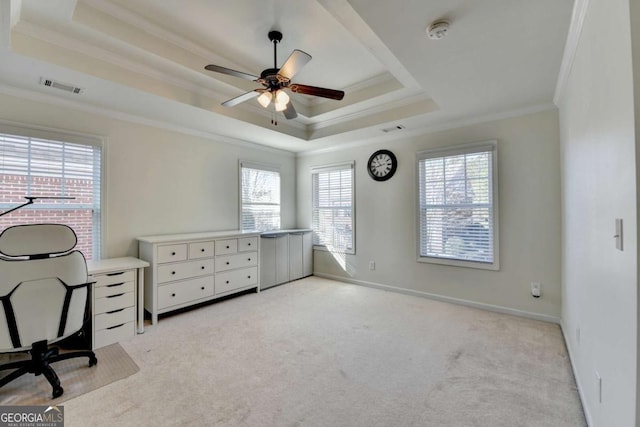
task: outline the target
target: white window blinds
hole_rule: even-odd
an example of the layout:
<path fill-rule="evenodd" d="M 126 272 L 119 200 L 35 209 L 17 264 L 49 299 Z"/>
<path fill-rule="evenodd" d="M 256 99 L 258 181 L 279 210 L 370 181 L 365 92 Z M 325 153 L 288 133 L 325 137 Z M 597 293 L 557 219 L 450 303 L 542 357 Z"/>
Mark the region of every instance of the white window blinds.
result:
<path fill-rule="evenodd" d="M 42 197 L 73 197 L 73 200 L 37 200 L 32 204 L 3 216 L 0 222 L 0 231 L 12 225 L 35 223 L 59 223 L 68 225 L 74 230 L 78 238 L 76 249 L 81 250 L 87 259 L 96 259 L 100 257 L 101 187 L 101 147 L 97 145 L 90 145 L 7 134 L 0 133 L 0 210 L 4 211 L 25 202 L 25 196 Z"/>
<path fill-rule="evenodd" d="M 496 147 L 495 143 L 491 143 L 448 150 L 429 151 L 418 154 L 419 196 L 419 256 L 435 259 L 454 260 L 491 265 L 497 265 L 495 217 L 495 176 L 494 172 Z"/>
<path fill-rule="evenodd" d="M 279 229 L 281 225 L 280 198 L 280 174 L 277 170 L 264 166 L 243 162 L 241 165 L 241 217 L 240 221 L 242 230 L 256 230 L 263 231 Z"/>
<path fill-rule="evenodd" d="M 314 244 L 324 246 L 331 251 L 346 253 L 354 253 L 354 167 L 353 163 L 317 168 L 312 169 L 312 226 L 314 233 Z"/>

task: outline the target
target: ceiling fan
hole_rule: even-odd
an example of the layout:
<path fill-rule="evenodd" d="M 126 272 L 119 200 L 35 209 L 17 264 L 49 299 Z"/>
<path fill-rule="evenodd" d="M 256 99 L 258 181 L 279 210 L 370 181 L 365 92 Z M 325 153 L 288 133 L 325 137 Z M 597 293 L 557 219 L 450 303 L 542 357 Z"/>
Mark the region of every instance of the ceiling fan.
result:
<path fill-rule="evenodd" d="M 266 108 L 273 102 L 276 111 L 282 111 L 287 120 L 297 118 L 297 113 L 288 95 L 283 89 L 287 89 L 293 92 L 337 100 L 342 100 L 344 96 L 344 91 L 292 83 L 291 80 L 298 71 L 311 60 L 311 56 L 303 51 L 296 49 L 292 52 L 281 68 L 277 68 L 277 45 L 282 39 L 282 33 L 278 31 L 269 31 L 268 36 L 274 47 L 274 67 L 266 69 L 261 72 L 260 77 L 216 65 L 206 65 L 205 69 L 211 71 L 229 75 L 253 81 L 262 84 L 263 88 L 259 88 L 223 102 L 223 106 L 231 107 L 256 97 L 261 105 Z"/>

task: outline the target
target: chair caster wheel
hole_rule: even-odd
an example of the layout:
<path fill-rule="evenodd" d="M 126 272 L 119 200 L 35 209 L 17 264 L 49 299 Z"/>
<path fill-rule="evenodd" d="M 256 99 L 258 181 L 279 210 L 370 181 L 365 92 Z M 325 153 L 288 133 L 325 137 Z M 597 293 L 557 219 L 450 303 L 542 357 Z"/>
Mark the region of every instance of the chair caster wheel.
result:
<path fill-rule="evenodd" d="M 91 367 L 95 365 L 97 365 L 98 361 L 96 357 L 94 356 L 89 358 L 89 367 Z"/>
<path fill-rule="evenodd" d="M 60 397 L 63 393 L 64 391 L 62 387 L 58 386 L 53 388 L 53 398 L 55 398 Z"/>

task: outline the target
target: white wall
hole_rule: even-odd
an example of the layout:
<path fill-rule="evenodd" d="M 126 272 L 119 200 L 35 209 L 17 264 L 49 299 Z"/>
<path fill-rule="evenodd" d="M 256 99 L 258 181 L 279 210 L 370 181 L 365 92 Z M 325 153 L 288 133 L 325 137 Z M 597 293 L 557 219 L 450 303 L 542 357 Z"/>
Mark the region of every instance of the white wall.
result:
<path fill-rule="evenodd" d="M 295 157 L 287 152 L 263 148 L 253 145 L 238 146 L 205 138 L 110 118 L 106 116 L 0 94 L 0 121 L 11 121 L 67 131 L 87 133 L 106 137 L 106 199 L 103 203 L 106 233 L 103 237 L 103 258 L 137 254 L 136 236 L 171 233 L 237 229 L 239 225 L 238 159 L 281 165 L 282 226 L 289 229 L 295 225 Z"/>
<path fill-rule="evenodd" d="M 311 226 L 311 184 L 310 167 L 352 160 L 356 161 L 356 255 L 346 255 L 343 269 L 340 261 L 327 252 L 315 251 L 315 273 L 343 278 L 366 284 L 386 285 L 412 291 L 468 301 L 536 315 L 543 319 L 560 321 L 560 211 L 558 126 L 556 109 L 535 114 L 474 125 L 427 135 L 400 139 L 384 144 L 346 149 L 334 152 L 302 156 L 298 158 L 297 174 L 298 226 L 307 227 Z M 497 139 L 500 204 L 500 272 L 416 262 L 415 152 L 433 147 Z M 381 147 L 391 149 L 398 157 L 399 167 L 394 177 L 385 182 L 375 182 L 368 176 L 365 166 L 370 154 Z M 530 295 L 530 284 L 534 280 L 542 283 L 543 297 L 537 300 Z M 368 269 L 369 260 L 377 262 L 375 272 Z"/>
<path fill-rule="evenodd" d="M 590 0 L 578 47 L 568 82 L 559 104 L 562 176 L 563 236 L 563 302 L 562 311 L 563 327 L 588 418 L 593 426 L 636 426 L 637 372 L 637 223 L 636 150 L 629 0 Z M 624 252 L 616 250 L 613 237 L 615 218 L 624 219 Z M 602 377 L 602 399 L 600 403 L 596 371 Z M 616 30 L 603 32 L 603 28 Z"/>

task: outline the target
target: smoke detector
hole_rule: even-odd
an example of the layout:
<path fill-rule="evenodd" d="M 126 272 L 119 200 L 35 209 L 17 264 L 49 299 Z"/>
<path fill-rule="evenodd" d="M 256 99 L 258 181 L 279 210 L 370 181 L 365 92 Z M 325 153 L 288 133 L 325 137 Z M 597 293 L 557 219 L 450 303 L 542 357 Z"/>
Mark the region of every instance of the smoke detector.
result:
<path fill-rule="evenodd" d="M 445 37 L 449 29 L 449 22 L 445 20 L 437 20 L 432 23 L 427 27 L 426 32 L 431 39 L 435 40 L 439 40 Z"/>

